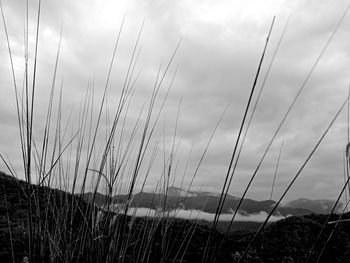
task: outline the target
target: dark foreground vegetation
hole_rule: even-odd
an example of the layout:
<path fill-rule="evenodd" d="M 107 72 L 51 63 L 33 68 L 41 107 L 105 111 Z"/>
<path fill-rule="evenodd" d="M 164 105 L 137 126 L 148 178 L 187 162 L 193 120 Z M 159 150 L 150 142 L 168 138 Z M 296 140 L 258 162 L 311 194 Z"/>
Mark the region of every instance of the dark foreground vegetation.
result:
<path fill-rule="evenodd" d="M 210 227 L 202 222 L 176 219 L 172 217 L 156 218 L 140 218 L 107 212 L 99 211 L 78 197 L 65 192 L 46 187 L 30 185 L 1 173 L 0 202 L 0 256 L 1 262 L 21 262 L 28 254 L 29 231 L 28 198 L 25 191 L 30 187 L 32 192 L 31 205 L 34 212 L 31 219 L 33 230 L 33 258 L 35 262 L 201 262 L 203 253 L 210 231 Z M 338 226 L 333 233 L 319 262 L 347 262 L 350 258 L 350 224 L 345 222 L 338 224 L 328 224 L 319 242 L 314 243 L 328 215 L 311 215 L 298 217 L 294 216 L 268 225 L 251 248 L 244 262 L 305 262 L 312 247 L 316 244 L 310 262 L 315 262 L 320 252 L 335 226 Z M 208 261 L 223 262 L 236 262 L 256 231 L 240 229 L 231 232 L 225 236 L 223 232 L 215 231 L 212 235 L 212 239 Z M 337 220 L 338 215 L 332 215 L 331 220 Z M 344 214 L 343 219 L 350 218 L 350 214 Z M 95 213 L 89 213 L 89 209 L 95 209 Z M 91 219 L 88 214 L 92 214 L 96 217 Z"/>

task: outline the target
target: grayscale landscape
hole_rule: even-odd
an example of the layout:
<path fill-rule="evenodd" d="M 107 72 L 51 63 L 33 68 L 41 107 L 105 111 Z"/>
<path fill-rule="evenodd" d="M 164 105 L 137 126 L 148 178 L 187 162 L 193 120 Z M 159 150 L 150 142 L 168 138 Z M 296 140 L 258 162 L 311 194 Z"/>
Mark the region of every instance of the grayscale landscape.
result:
<path fill-rule="evenodd" d="M 266 0 L 229 1 L 197 0 L 190 1 L 150 0 L 90 0 L 82 1 L 0 0 L 1 15 L 0 42 L 0 262 L 241 262 L 281 262 L 285 263 L 350 262 L 350 175 L 350 25 L 350 1 Z"/>

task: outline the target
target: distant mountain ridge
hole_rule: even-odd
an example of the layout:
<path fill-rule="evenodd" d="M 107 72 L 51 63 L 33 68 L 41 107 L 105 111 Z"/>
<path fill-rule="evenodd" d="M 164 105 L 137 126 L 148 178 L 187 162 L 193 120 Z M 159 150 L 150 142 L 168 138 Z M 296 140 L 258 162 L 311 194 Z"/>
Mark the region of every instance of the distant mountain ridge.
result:
<path fill-rule="evenodd" d="M 330 213 L 335 203 L 335 201 L 324 199 L 312 200 L 305 198 L 301 198 L 294 200 L 287 203 L 284 205 L 286 206 L 294 208 L 303 208 L 311 211 L 316 214 L 326 214 Z M 342 203 L 338 203 L 337 208 L 336 206 L 335 212 L 341 212 L 340 210 L 342 207 Z"/>
<path fill-rule="evenodd" d="M 253 246 L 251 257 L 255 258 L 255 262 L 305 262 L 307 254 L 313 246 L 313 242 L 319 233 L 327 215 L 308 215 L 299 217 L 292 216 L 274 223 L 268 224 L 263 231 L 264 238 L 258 240 Z M 0 262 L 22 262 L 27 253 L 28 230 L 26 221 L 28 220 L 27 201 L 23 191 L 26 187 L 27 183 L 6 175 L 0 172 L 0 181 L 4 187 L 0 187 L 0 228 Z M 186 220 L 170 220 L 168 235 L 169 240 L 176 246 L 175 251 L 182 246 L 191 230 L 194 236 L 188 243 L 188 249 L 184 258 L 186 262 L 200 262 L 206 242 L 210 233 L 211 224 L 201 222 L 194 228 L 193 222 Z M 57 226 L 66 226 L 64 222 L 71 218 L 70 207 L 73 196 L 67 192 L 51 189 L 47 187 L 32 185 L 37 197 L 34 206 L 39 199 L 40 211 L 45 212 L 46 207 L 51 206 L 49 215 L 53 220 L 46 221 L 47 231 L 53 231 L 50 233 L 57 233 Z M 133 226 L 131 235 L 132 241 L 137 250 L 127 250 L 128 259 L 133 259 L 133 251 L 142 251 L 138 237 L 142 236 L 149 227 L 154 226 L 149 233 L 154 233 L 151 240 L 152 243 L 146 251 L 150 251 L 150 262 L 161 262 L 157 254 L 163 241 L 163 228 L 158 219 L 135 218 L 131 221 Z M 320 263 L 333 262 L 349 262 L 350 256 L 350 229 L 348 224 L 339 224 L 323 255 Z M 240 227 L 245 230 L 234 231 L 225 237 L 223 249 L 217 252 L 217 262 L 233 262 L 232 255 L 243 252 L 256 229 L 249 231 L 246 225 Z M 76 241 L 82 239 L 75 236 L 81 233 L 81 227 L 92 220 L 81 217 L 79 212 L 85 210 L 88 204 L 81 200 L 81 209 L 77 209 L 71 230 L 65 234 L 68 238 L 56 243 L 63 252 L 67 245 L 76 246 Z M 86 247 L 81 261 L 75 260 L 78 256 L 74 256 L 70 262 L 86 262 L 85 253 L 89 252 L 93 255 L 107 252 L 100 247 L 109 249 L 110 240 L 106 238 L 99 238 L 109 232 L 98 232 L 92 240 L 94 246 L 91 252 L 91 246 Z M 222 242 L 224 235 L 216 230 L 212 236 L 214 243 Z M 323 241 L 327 239 L 334 225 L 327 224 L 325 233 L 321 236 Z M 212 198 L 218 198 L 209 193 L 191 193 L 193 198 L 200 196 L 208 196 Z M 139 193 L 137 198 L 157 196 L 153 193 Z M 97 194 L 95 200 L 101 202 L 107 198 L 102 194 Z M 12 238 L 9 233 L 8 222 L 6 216 L 7 212 L 10 219 Z M 223 231 L 228 225 L 224 222 L 220 222 L 218 226 Z M 90 193 L 83 196 L 91 201 L 94 194 Z M 338 220 L 338 215 L 331 215 L 330 221 Z M 343 214 L 343 219 L 350 219 L 350 213 Z M 276 202 L 268 200 L 262 202 L 270 205 Z M 13 244 L 14 260 L 11 255 L 11 243 Z M 169 190 L 169 196 L 174 194 L 173 198 L 180 197 Z M 50 258 L 46 257 L 41 262 L 49 262 Z M 317 256 L 320 249 L 317 245 L 315 255 Z M 37 236 L 36 243 L 41 241 L 41 236 Z M 94 257 L 90 262 L 106 262 L 104 261 L 96 261 Z M 81 240 L 81 245 L 85 246 L 87 242 Z M 51 214 L 57 206 L 57 213 Z M 229 201 L 236 197 L 228 196 Z M 73 234 L 73 238 L 71 242 L 69 236 Z M 136 262 L 127 259 L 125 262 Z M 48 193 L 50 193 L 50 201 L 48 201 Z M 170 259 L 175 262 L 174 255 Z M 256 224 L 255 228 L 260 227 L 260 224 Z M 102 230 L 96 227 L 97 232 Z M 52 244 L 48 241 L 43 244 Z M 101 247 L 97 246 L 104 241 Z M 55 236 L 50 234 L 50 238 Z"/>
<path fill-rule="evenodd" d="M 129 208 L 147 208 L 157 210 L 173 210 L 177 209 L 190 210 L 199 210 L 208 213 L 215 213 L 220 199 L 220 194 L 208 191 L 200 192 L 202 191 L 185 190 L 174 186 L 168 188 L 165 197 L 165 193 L 140 192 L 133 195 L 132 199 L 129 204 Z M 321 200 L 313 200 L 301 198 L 287 203 L 278 207 L 274 213 L 275 216 L 300 216 L 313 213 L 320 214 L 325 214 L 330 212 L 334 204 L 334 201 L 325 199 Z M 242 201 L 239 211 L 240 215 L 248 215 L 257 214 L 262 212 L 269 213 L 277 202 L 270 200 L 265 200 L 259 201 L 247 198 Z M 223 205 L 222 213 L 229 214 L 233 213 L 239 204 L 240 198 L 236 196 L 228 195 Z M 112 203 L 117 207 L 123 207 L 127 199 L 127 195 L 116 195 L 112 197 Z M 97 205 L 102 206 L 106 198 L 103 194 L 97 193 L 95 201 Z M 83 196 L 86 201 L 92 201 L 92 193 L 87 193 Z M 341 203 L 337 208 L 336 213 L 341 206 Z"/>
<path fill-rule="evenodd" d="M 79 236 L 85 223 L 89 230 L 94 226 L 92 218 L 81 217 L 81 211 L 85 211 L 89 204 L 79 199 L 72 203 L 71 199 L 75 197 L 64 191 L 52 189 L 47 187 L 32 185 L 37 198 L 33 199 L 33 205 L 40 204 L 40 209 L 36 210 L 49 215 L 52 220 L 44 221 L 47 230 L 54 234 L 65 229 L 66 225 L 66 219 L 70 219 L 72 214 L 70 210 L 71 204 L 78 203 L 82 205 L 76 211 L 71 229 L 67 229 L 59 237 L 62 241 L 56 243 L 62 252 L 69 246 L 75 246 L 79 239 L 84 250 L 80 261 L 76 260 L 77 256 L 73 255 L 70 262 L 85 262 L 90 258 L 86 253 L 91 256 L 108 253 L 110 242 L 109 238 L 100 238 L 109 233 L 109 228 L 102 232 L 102 226 L 109 225 L 105 223 L 108 218 L 120 222 L 117 218 L 105 216 L 96 229 L 95 237 L 91 238 L 92 247 Z M 263 231 L 263 238 L 259 239 L 253 244 L 251 256 L 252 261 L 246 262 L 306 262 L 306 258 L 328 215 L 317 215 L 313 214 L 300 217 L 292 216 L 267 225 Z M 27 183 L 6 175 L 0 172 L 0 181 L 4 187 L 0 187 L 0 235 L 0 262 L 23 262 L 24 256 L 28 255 L 26 243 L 28 239 L 28 223 L 27 200 L 22 190 L 27 188 Z M 208 237 L 211 233 L 211 223 L 198 221 L 198 225 L 192 221 L 179 219 L 172 219 L 167 222 L 168 229 L 167 236 L 177 253 L 191 231 L 194 237 L 189 240 L 183 262 L 200 262 Z M 158 218 L 134 218 L 130 217 L 131 243 L 138 247 L 134 249 L 127 250 L 127 262 L 136 262 L 133 257 L 135 252 L 142 251 L 150 252 L 150 262 L 160 262 L 159 256 L 164 235 L 163 221 Z M 217 251 L 217 262 L 234 262 L 232 256 L 242 253 L 261 224 L 257 222 L 250 231 L 246 223 L 250 224 L 255 222 L 244 222 L 239 231 L 234 230 L 227 235 L 222 234 L 228 226 L 228 222 L 219 222 L 218 227 L 219 231 L 213 231 L 212 240 L 217 244 L 225 239 L 222 249 Z M 335 224 L 327 224 L 324 232 L 321 236 L 320 242 L 325 242 L 331 233 L 333 234 L 319 263 L 338 262 L 350 262 L 350 228 L 348 223 L 340 223 L 334 233 L 332 231 Z M 146 231 L 152 235 L 151 243 L 146 250 L 140 244 L 139 239 Z M 311 262 L 316 262 L 321 246 L 316 246 Z M 97 194 L 95 200 L 101 201 L 106 198 L 103 194 Z M 330 216 L 330 221 L 335 221 L 339 219 L 339 215 L 334 214 Z M 51 258 L 45 255 L 40 262 L 49 262 Z M 44 239 L 44 244 L 51 244 L 50 240 L 55 235 L 50 235 L 50 239 Z M 349 220 L 350 212 L 341 217 L 345 220 Z M 105 262 L 93 258 L 88 262 Z M 14 260 L 11 255 L 11 244 L 13 244 Z M 175 262 L 174 252 L 169 261 Z M 35 241 L 39 243 L 42 238 L 41 234 Z M 10 224 L 7 220 L 6 214 L 10 215 Z M 85 196 L 91 198 L 94 194 L 90 193 Z M 275 202 L 267 199 L 268 205 Z M 145 195 L 156 196 L 153 192 Z M 209 196 L 213 193 L 205 193 L 205 195 Z M 57 213 L 53 213 L 53 209 L 57 209 Z M 45 212 L 46 207 L 50 213 Z M 76 252 L 81 256 L 80 250 Z M 11 228 L 12 238 L 9 232 Z M 69 238 L 73 233 L 73 239 Z M 50 199 L 47 197 L 50 192 Z M 228 199 L 233 199 L 229 195 Z M 67 235 L 67 239 L 62 238 Z"/>

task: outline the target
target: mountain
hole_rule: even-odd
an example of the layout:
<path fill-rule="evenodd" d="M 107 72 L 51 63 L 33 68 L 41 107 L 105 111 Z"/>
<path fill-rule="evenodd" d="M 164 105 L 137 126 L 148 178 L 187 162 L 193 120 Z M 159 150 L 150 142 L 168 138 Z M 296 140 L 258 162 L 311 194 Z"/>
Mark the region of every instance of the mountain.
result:
<path fill-rule="evenodd" d="M 189 196 L 193 196 L 197 195 L 197 192 L 193 191 L 187 191 L 181 188 L 173 186 L 169 187 L 168 186 L 167 194 L 168 196 L 177 197 L 182 196 L 180 197 Z"/>
<path fill-rule="evenodd" d="M 323 199 L 316 200 L 312 200 L 304 198 L 300 198 L 289 202 L 285 204 L 286 207 L 297 208 L 301 208 L 309 210 L 316 214 L 326 214 L 330 213 L 335 203 L 335 201 Z M 342 207 L 342 203 L 338 203 L 337 208 L 336 206 L 335 212 L 341 212 L 340 210 Z"/>
<path fill-rule="evenodd" d="M 186 210 L 200 210 L 209 213 L 215 213 L 220 200 L 220 197 L 211 193 L 199 193 L 196 195 L 189 196 L 186 198 L 168 196 L 166 204 L 166 209 L 171 209 L 180 208 Z M 164 202 L 165 196 L 161 194 L 139 193 L 134 196 L 130 205 L 132 207 L 139 207 L 157 209 L 164 207 Z M 245 215 L 261 213 L 262 212 L 269 213 L 275 204 L 275 201 L 270 200 L 258 201 L 251 199 L 244 199 L 239 209 L 239 213 Z M 279 207 L 274 213 L 274 215 L 286 216 L 291 215 L 303 215 L 311 213 L 311 211 L 306 209 L 301 208 Z M 229 214 L 234 212 L 238 206 L 240 200 L 239 198 L 228 195 L 223 205 L 222 213 L 227 213 Z"/>
<path fill-rule="evenodd" d="M 183 189 L 176 187 L 169 187 L 168 190 L 167 195 L 159 193 L 149 193 L 143 192 L 137 193 L 133 196 L 129 205 L 130 208 L 147 208 L 157 210 L 172 210 L 176 209 L 191 210 L 198 210 L 215 215 L 220 199 L 220 194 L 209 192 L 184 191 Z M 244 199 L 240 207 L 239 212 L 242 215 L 247 215 L 258 214 L 262 212 L 269 213 L 274 206 L 276 202 L 272 200 L 257 201 L 252 199 Z M 305 208 L 295 207 L 279 206 L 274 213 L 275 216 L 287 216 L 296 215 L 298 216 L 312 213 L 312 211 Z M 226 199 L 223 205 L 222 213 L 227 214 L 232 214 L 236 209 L 240 201 L 240 198 L 232 195 L 227 195 Z M 116 207 L 124 207 L 127 200 L 127 195 L 117 195 L 112 198 L 113 202 Z M 83 194 L 83 198 L 88 201 L 91 201 L 91 193 Z M 98 198 L 97 205 L 101 205 L 101 201 L 106 199 L 101 198 L 101 194 L 97 194 Z"/>
<path fill-rule="evenodd" d="M 34 193 L 29 200 L 25 192 L 29 185 L 10 176 L 0 173 L 0 262 L 24 262 L 23 258 L 28 255 L 28 204 L 30 200 L 34 212 L 32 224 L 34 233 L 33 242 L 34 249 L 32 262 L 97 262 L 115 262 L 122 257 L 122 262 L 201 262 L 203 253 L 209 236 L 211 236 L 211 245 L 208 252 L 215 256 L 216 262 L 237 262 L 254 235 L 255 231 L 242 230 L 230 232 L 227 236 L 219 231 L 211 231 L 210 226 L 202 225 L 198 222 L 171 218 L 144 218 L 126 217 L 110 212 L 101 212 L 99 219 L 95 215 L 92 219 L 81 212 L 90 207 L 79 198 L 66 192 L 42 186 L 30 185 Z M 327 216 L 312 214 L 304 216 L 293 216 L 267 225 L 251 247 L 244 262 L 305 262 L 309 252 L 314 247 L 310 262 L 315 262 L 323 246 L 327 244 L 319 263 L 334 262 L 350 262 L 350 224 L 345 221 L 339 224 L 327 224 L 322 235 L 319 235 Z M 151 193 L 141 193 L 138 197 L 157 198 Z M 330 216 L 330 221 L 335 221 L 340 217 L 335 214 Z M 270 206 L 274 201 L 261 201 L 266 206 Z M 345 213 L 343 219 L 350 220 L 350 213 Z M 316 236 L 320 236 L 320 240 L 316 243 Z M 218 197 L 206 195 L 209 199 Z M 122 242 L 119 247 L 115 241 Z M 199 194 L 191 198 L 198 198 Z M 76 207 L 72 210 L 72 205 Z"/>
<path fill-rule="evenodd" d="M 167 190 L 167 195 L 173 197 L 191 197 L 198 196 L 196 197 L 203 196 L 213 196 L 220 197 L 220 193 L 219 193 L 212 191 L 208 191 L 210 190 L 203 191 L 203 189 L 198 190 L 200 191 L 190 190 L 186 190 L 179 187 L 174 186 L 170 186 Z M 228 194 L 227 197 L 232 198 L 237 198 L 238 200 L 238 197 L 235 197 Z"/>
<path fill-rule="evenodd" d="M 220 194 L 218 193 L 207 191 L 196 191 L 190 190 L 188 191 L 174 186 L 168 187 L 166 201 L 165 203 L 165 194 L 159 193 L 139 192 L 134 195 L 130 203 L 129 207 L 142 208 L 147 208 L 157 210 L 172 210 L 176 209 L 193 210 L 199 210 L 208 213 L 215 213 L 220 199 Z M 278 207 L 273 215 L 280 216 L 290 216 L 292 215 L 299 216 L 313 213 L 318 214 L 325 214 L 330 213 L 334 205 L 335 201 L 325 199 L 313 200 L 303 198 L 299 198 Z M 239 211 L 240 214 L 245 215 L 257 214 L 262 212 L 269 213 L 276 202 L 272 200 L 265 200 L 259 201 L 247 198 L 242 201 Z M 224 203 L 222 213 L 230 214 L 234 212 L 238 205 L 240 198 L 228 194 Z M 127 199 L 127 195 L 116 195 L 112 198 L 113 202 L 116 206 L 123 207 Z M 100 207 L 105 201 L 106 197 L 98 192 L 96 195 L 95 203 Z M 92 193 L 83 194 L 84 200 L 91 201 Z M 343 203 L 339 203 L 335 211 L 339 213 Z"/>
<path fill-rule="evenodd" d="M 104 206 L 102 205 L 106 202 L 107 196 L 98 192 L 97 192 L 95 196 L 95 204 L 99 207 Z M 91 203 L 94 197 L 94 193 L 90 192 L 86 193 L 84 193 L 83 196 L 84 200 L 90 203 Z M 78 197 L 81 194 L 77 194 Z"/>

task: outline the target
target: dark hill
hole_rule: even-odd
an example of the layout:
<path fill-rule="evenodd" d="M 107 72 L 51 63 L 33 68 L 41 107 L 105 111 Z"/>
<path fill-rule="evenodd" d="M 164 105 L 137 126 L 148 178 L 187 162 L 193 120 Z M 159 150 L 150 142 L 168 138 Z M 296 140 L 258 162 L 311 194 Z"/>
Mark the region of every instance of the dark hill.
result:
<path fill-rule="evenodd" d="M 0 243 L 0 262 L 12 262 L 11 254 L 13 249 L 15 262 L 21 262 L 24 256 L 28 256 L 28 233 L 29 229 L 28 212 L 29 199 L 33 210 L 32 223 L 34 247 L 32 262 L 168 262 L 200 262 L 210 233 L 210 226 L 203 225 L 198 222 L 171 218 L 143 218 L 127 217 L 110 212 L 104 212 L 94 209 L 78 197 L 65 192 L 46 187 L 31 185 L 31 194 L 30 199 L 26 194 L 27 184 L 4 174 L 0 172 Z M 314 214 L 305 216 L 294 216 L 268 225 L 253 245 L 244 262 L 304 262 L 327 216 Z M 217 231 L 212 232 L 209 252 L 216 258 L 216 262 L 236 262 L 255 233 L 254 231 L 241 230 L 232 232 L 226 236 Z M 320 262 L 349 262 L 350 224 L 345 222 L 339 224 L 328 244 Z M 314 262 L 332 230 L 337 224 L 328 224 L 320 242 L 316 243 L 315 250 L 310 262 Z M 266 206 L 271 205 L 271 201 L 264 201 Z M 338 216 L 332 215 L 331 220 L 336 220 Z M 346 214 L 344 218 L 349 219 L 350 215 Z M 97 211 L 90 213 L 83 211 Z"/>
<path fill-rule="evenodd" d="M 31 207 L 31 219 L 32 237 L 34 259 L 43 259 L 46 263 L 49 259 L 49 255 L 53 245 L 60 248 L 60 250 L 68 250 L 69 240 L 76 239 L 77 232 L 87 226 L 81 223 L 87 222 L 83 211 L 87 211 L 91 206 L 82 199 L 63 191 L 42 186 L 30 185 L 23 181 L 19 180 L 0 172 L 0 256 L 1 262 L 12 262 L 11 258 L 12 248 L 13 247 L 15 258 L 15 262 L 21 262 L 24 256 L 28 256 L 30 224 L 29 217 L 29 200 Z"/>

